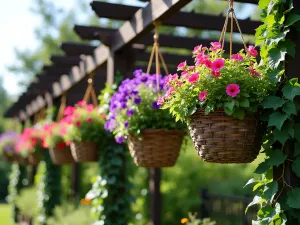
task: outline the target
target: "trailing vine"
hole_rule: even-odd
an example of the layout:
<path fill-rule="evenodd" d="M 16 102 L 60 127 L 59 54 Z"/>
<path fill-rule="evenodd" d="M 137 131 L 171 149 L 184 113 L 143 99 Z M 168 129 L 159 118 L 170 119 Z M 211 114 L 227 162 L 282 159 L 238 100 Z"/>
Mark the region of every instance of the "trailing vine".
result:
<path fill-rule="evenodd" d="M 263 24 L 257 29 L 256 36 L 256 45 L 261 45 L 261 63 L 268 66 L 268 74 L 272 82 L 279 84 L 275 94 L 270 96 L 263 101 L 262 106 L 264 110 L 261 120 L 265 122 L 267 127 L 264 138 L 263 148 L 266 158 L 258 167 L 254 173 L 262 175 L 259 179 L 253 178 L 245 185 L 254 184 L 253 190 L 257 193 L 248 207 L 258 204 L 260 208 L 257 215 L 257 220 L 251 224 L 270 224 L 274 225 L 285 224 L 289 225 L 300 224 L 300 188 L 295 186 L 289 178 L 294 175 L 300 178 L 300 123 L 296 121 L 297 111 L 300 105 L 295 102 L 295 97 L 300 96 L 300 85 L 297 78 L 288 80 L 285 75 L 285 59 L 287 55 L 295 57 L 295 44 L 288 37 L 289 31 L 299 25 L 300 17 L 294 10 L 292 0 L 259 0 L 259 6 L 262 10 L 262 18 Z M 294 174 L 292 176 L 287 169 L 292 170 Z"/>

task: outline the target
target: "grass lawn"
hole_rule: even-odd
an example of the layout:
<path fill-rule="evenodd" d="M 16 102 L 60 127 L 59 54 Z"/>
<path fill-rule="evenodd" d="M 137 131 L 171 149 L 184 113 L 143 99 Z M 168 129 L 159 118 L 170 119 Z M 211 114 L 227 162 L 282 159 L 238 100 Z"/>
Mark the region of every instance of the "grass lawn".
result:
<path fill-rule="evenodd" d="M 6 204 L 0 204 L 0 224 L 3 225 L 13 225 L 11 221 L 11 209 L 10 205 Z"/>

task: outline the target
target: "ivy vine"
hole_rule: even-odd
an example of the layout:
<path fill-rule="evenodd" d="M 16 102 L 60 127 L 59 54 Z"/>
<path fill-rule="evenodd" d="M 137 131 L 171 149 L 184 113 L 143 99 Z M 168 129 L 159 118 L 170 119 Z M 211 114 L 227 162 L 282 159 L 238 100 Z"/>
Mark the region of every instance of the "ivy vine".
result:
<path fill-rule="evenodd" d="M 254 178 L 249 180 L 247 184 L 255 184 L 252 190 L 257 193 L 248 207 L 258 204 L 260 208 L 257 215 L 257 220 L 251 224 L 274 225 L 286 224 L 289 225 L 300 224 L 300 188 L 295 186 L 289 178 L 294 175 L 289 174 L 290 168 L 296 176 L 300 179 L 300 123 L 296 121 L 297 111 L 300 107 L 296 102 L 295 98 L 300 95 L 300 85 L 297 78 L 288 80 L 285 75 L 285 59 L 287 55 L 295 57 L 295 43 L 290 40 L 288 35 L 291 29 L 297 29 L 299 26 L 300 16 L 294 10 L 292 0 L 259 0 L 259 6 L 262 10 L 262 18 L 263 24 L 257 29 L 256 36 L 256 45 L 261 45 L 261 63 L 268 66 L 268 74 L 271 80 L 277 84 L 277 89 L 274 95 L 269 96 L 263 101 L 262 106 L 264 110 L 261 120 L 265 122 L 267 128 L 265 133 L 263 147 L 266 158 L 258 167 L 254 173 L 262 175 L 259 179 Z"/>

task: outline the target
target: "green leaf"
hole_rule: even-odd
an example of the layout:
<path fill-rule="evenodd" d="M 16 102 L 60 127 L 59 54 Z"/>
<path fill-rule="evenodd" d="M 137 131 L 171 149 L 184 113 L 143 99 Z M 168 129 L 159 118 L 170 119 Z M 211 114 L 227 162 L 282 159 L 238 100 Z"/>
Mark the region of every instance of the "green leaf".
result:
<path fill-rule="evenodd" d="M 248 185 L 253 183 L 257 183 L 259 181 L 253 178 L 252 178 L 249 180 L 248 181 L 244 186 L 244 188 Z"/>
<path fill-rule="evenodd" d="M 231 111 L 232 111 L 235 104 L 235 102 L 233 99 L 231 102 L 227 102 L 223 105 L 226 107 Z"/>
<path fill-rule="evenodd" d="M 288 39 L 286 39 L 284 43 L 285 46 L 287 50 L 287 54 L 293 57 L 295 57 L 296 52 L 295 48 L 296 50 L 296 46 L 295 43 Z"/>
<path fill-rule="evenodd" d="M 287 18 L 285 25 L 287 26 L 291 26 L 292 25 L 298 21 L 300 21 L 300 15 L 295 13 L 290 13 L 288 17 Z"/>
<path fill-rule="evenodd" d="M 260 0 L 259 3 L 258 7 L 261 9 L 263 9 L 267 8 L 271 1 L 272 0 Z"/>
<path fill-rule="evenodd" d="M 262 174 L 266 172 L 270 167 L 270 166 L 266 161 L 261 163 L 260 163 L 254 172 L 254 173 L 258 174 Z"/>
<path fill-rule="evenodd" d="M 269 201 L 267 202 L 272 202 L 278 190 L 278 183 L 275 181 L 272 182 L 266 185 L 266 188 L 264 190 L 264 194 L 266 198 Z"/>
<path fill-rule="evenodd" d="M 282 88 L 283 96 L 292 101 L 294 100 L 294 97 L 300 95 L 300 87 L 298 86 L 292 86 L 291 84 L 287 84 Z"/>
<path fill-rule="evenodd" d="M 233 114 L 233 111 L 229 109 L 226 107 L 225 106 L 224 111 L 225 113 L 230 116 Z"/>
<path fill-rule="evenodd" d="M 283 114 L 279 112 L 275 112 L 271 114 L 270 117 L 268 124 L 269 128 L 270 126 L 274 126 L 279 130 L 281 130 L 281 128 L 283 124 L 288 117 L 286 114 Z"/>
<path fill-rule="evenodd" d="M 294 161 L 292 165 L 292 169 L 295 174 L 299 177 L 300 177 L 300 157 L 297 157 Z"/>
<path fill-rule="evenodd" d="M 287 199 L 287 203 L 291 208 L 300 209 L 300 188 L 294 188 L 294 189 L 288 192 L 287 194 L 288 198 Z"/>
<path fill-rule="evenodd" d="M 248 208 L 254 205 L 256 205 L 264 202 L 265 201 L 261 196 L 257 196 L 257 195 L 252 199 L 254 200 L 250 203 L 249 204 L 246 209 L 246 213 L 248 209 Z"/>
<path fill-rule="evenodd" d="M 245 108 L 250 106 L 249 100 L 245 98 L 246 99 L 244 99 L 240 101 L 239 100 L 239 104 L 241 107 L 245 107 Z"/>
<path fill-rule="evenodd" d="M 278 131 L 280 130 L 276 129 L 274 131 L 274 139 L 277 140 L 282 144 L 284 144 L 290 137 L 290 136 L 287 132 L 283 131 Z"/>
<path fill-rule="evenodd" d="M 300 155 L 300 143 L 296 142 L 294 146 L 294 157 L 296 157 Z"/>
<path fill-rule="evenodd" d="M 240 108 L 236 108 L 233 114 L 232 115 L 237 118 L 241 120 L 243 120 L 245 115 L 245 114 L 244 110 Z"/>
<path fill-rule="evenodd" d="M 297 112 L 295 103 L 291 101 L 287 101 L 284 105 L 283 107 L 283 111 L 289 115 L 289 116 L 292 115 L 297 115 Z"/>
<path fill-rule="evenodd" d="M 284 100 L 279 97 L 275 96 L 268 96 L 268 98 L 267 96 L 263 102 L 262 101 L 262 106 L 265 108 L 273 108 L 275 110 L 280 107 L 282 107 L 285 102 Z"/>
<path fill-rule="evenodd" d="M 268 161 L 267 161 L 269 166 L 278 166 L 284 162 L 286 160 L 287 156 L 288 155 L 286 155 L 281 151 L 277 149 L 277 150 L 272 151 L 269 156 L 270 157 Z"/>
<path fill-rule="evenodd" d="M 298 122 L 294 127 L 295 134 L 295 138 L 299 143 L 300 141 L 300 125 Z"/>
<path fill-rule="evenodd" d="M 269 65 L 271 69 L 275 69 L 278 68 L 279 64 L 285 60 L 285 56 L 287 52 L 286 48 L 284 47 L 280 48 L 273 48 L 269 51 L 268 58 Z"/>
<path fill-rule="evenodd" d="M 258 211 L 258 215 L 260 218 L 273 217 L 271 216 L 275 215 L 275 211 L 274 208 L 268 205 L 262 208 Z"/>
<path fill-rule="evenodd" d="M 255 191 L 259 188 L 265 184 L 263 183 L 258 183 L 253 187 L 253 191 Z"/>

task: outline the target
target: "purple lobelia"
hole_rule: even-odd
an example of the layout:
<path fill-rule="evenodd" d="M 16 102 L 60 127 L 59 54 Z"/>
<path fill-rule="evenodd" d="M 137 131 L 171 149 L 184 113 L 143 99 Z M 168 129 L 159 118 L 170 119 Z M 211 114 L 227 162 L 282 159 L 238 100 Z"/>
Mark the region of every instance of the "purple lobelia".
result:
<path fill-rule="evenodd" d="M 19 136 L 16 132 L 10 131 L 7 132 L 0 135 L 0 154 L 8 154 L 8 155 L 12 154 L 15 150 L 15 145 L 19 137 Z"/>

